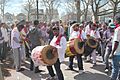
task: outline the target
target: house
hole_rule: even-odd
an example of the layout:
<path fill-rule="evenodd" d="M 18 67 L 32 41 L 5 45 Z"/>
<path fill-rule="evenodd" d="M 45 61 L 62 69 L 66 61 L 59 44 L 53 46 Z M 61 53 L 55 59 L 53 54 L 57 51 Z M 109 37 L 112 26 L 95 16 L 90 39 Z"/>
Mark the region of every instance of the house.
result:
<path fill-rule="evenodd" d="M 7 13 L 4 14 L 4 21 L 7 23 L 13 23 L 14 21 L 14 14 L 12 14 L 7 12 Z"/>
<path fill-rule="evenodd" d="M 30 21 L 33 21 L 37 19 L 37 9 L 35 8 L 36 9 L 31 9 L 30 16 Z M 38 20 L 41 22 L 45 21 L 44 20 L 44 10 L 43 9 L 39 9 L 38 14 Z"/>
<path fill-rule="evenodd" d="M 21 21 L 22 20 L 26 20 L 26 15 L 22 13 L 20 13 L 16 16 L 16 20 Z"/>

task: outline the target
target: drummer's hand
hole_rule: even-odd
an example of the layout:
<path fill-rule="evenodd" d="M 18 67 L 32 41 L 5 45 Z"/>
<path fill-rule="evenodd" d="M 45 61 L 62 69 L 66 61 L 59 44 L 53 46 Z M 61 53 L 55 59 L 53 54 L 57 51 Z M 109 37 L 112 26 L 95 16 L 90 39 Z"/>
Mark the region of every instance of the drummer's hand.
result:
<path fill-rule="evenodd" d="M 112 59 L 114 55 L 112 51 L 109 57 L 111 58 L 109 59 Z"/>
<path fill-rule="evenodd" d="M 56 52 L 56 48 L 53 48 L 52 53 L 55 53 Z"/>
<path fill-rule="evenodd" d="M 84 39 L 84 42 L 88 41 L 86 40 L 88 39 Z"/>
<path fill-rule="evenodd" d="M 24 41 L 19 41 L 20 44 L 24 43 L 22 42 Z"/>

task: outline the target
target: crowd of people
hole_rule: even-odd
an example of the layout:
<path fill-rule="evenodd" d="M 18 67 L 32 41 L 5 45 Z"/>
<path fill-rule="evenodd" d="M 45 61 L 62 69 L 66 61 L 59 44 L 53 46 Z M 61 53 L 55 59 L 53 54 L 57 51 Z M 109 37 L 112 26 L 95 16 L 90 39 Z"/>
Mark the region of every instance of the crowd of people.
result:
<path fill-rule="evenodd" d="M 36 20 L 32 23 L 33 22 L 28 22 L 24 20 L 21 21 L 9 27 L 7 24 L 3 23 L 0 24 L 0 61 L 2 62 L 6 61 L 7 54 L 9 50 L 8 48 L 11 48 L 14 57 L 13 58 L 14 62 L 13 66 L 16 71 L 18 72 L 22 70 L 21 65 L 22 61 L 23 63 L 28 57 L 30 60 L 30 70 L 33 71 L 33 69 L 35 73 L 41 72 L 43 70 L 39 70 L 39 66 L 35 66 L 34 63 L 31 58 L 31 53 L 34 48 L 38 46 L 47 45 L 51 45 L 57 48 L 58 50 L 58 59 L 54 65 L 58 79 L 59 80 L 64 80 L 64 76 L 63 74 L 60 65 L 62 61 L 63 63 L 65 56 L 65 51 L 67 47 L 67 41 L 70 41 L 76 38 L 78 38 L 82 40 L 84 42 L 86 42 L 89 36 L 94 38 L 98 44 L 98 46 L 97 47 L 93 49 L 91 53 L 87 53 L 90 54 L 86 56 L 83 55 L 86 53 L 74 55 L 69 57 L 69 64 L 67 69 L 70 70 L 74 70 L 73 68 L 74 58 L 76 57 L 78 65 L 79 73 L 80 74 L 82 74 L 84 72 L 84 68 L 83 57 L 84 56 L 85 60 L 85 62 L 89 62 L 92 61 L 93 65 L 93 67 L 97 65 L 96 56 L 98 55 L 102 56 L 102 60 L 105 66 L 104 70 L 107 72 L 111 70 L 112 68 L 111 79 L 112 80 L 117 80 L 117 76 L 120 80 L 120 74 L 118 77 L 119 72 L 120 50 L 120 44 L 119 46 L 120 38 L 120 16 L 117 16 L 115 19 L 115 23 L 111 22 L 112 21 L 102 23 L 98 22 L 92 23 L 94 22 L 85 22 L 79 23 L 75 21 L 71 22 L 70 21 L 67 25 L 63 25 L 61 20 L 59 21 L 55 21 L 50 24 L 42 23 L 37 20 Z M 50 80 L 54 79 L 56 80 L 56 77 L 53 69 L 52 66 L 47 66 L 48 71 L 50 75 L 51 76 L 47 79 Z M 110 65 L 109 58 L 113 59 Z M 56 43 L 56 40 L 60 41 Z"/>

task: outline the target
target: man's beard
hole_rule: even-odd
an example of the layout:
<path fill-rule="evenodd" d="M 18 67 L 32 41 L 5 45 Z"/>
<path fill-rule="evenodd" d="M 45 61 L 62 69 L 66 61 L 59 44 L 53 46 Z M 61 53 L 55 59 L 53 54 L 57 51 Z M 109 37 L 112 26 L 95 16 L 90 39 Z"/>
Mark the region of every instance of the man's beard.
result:
<path fill-rule="evenodd" d="M 58 33 L 54 33 L 54 36 L 58 37 L 56 36 L 60 35 Z"/>

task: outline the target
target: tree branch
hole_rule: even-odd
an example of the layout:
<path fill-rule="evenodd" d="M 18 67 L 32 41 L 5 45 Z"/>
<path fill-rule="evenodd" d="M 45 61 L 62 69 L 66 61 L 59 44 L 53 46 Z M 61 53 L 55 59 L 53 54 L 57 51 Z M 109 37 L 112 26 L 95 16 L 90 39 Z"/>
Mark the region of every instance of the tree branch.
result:
<path fill-rule="evenodd" d="M 98 14 L 98 16 L 108 15 L 109 14 L 113 13 L 113 11 L 110 12 L 101 14 Z"/>
<path fill-rule="evenodd" d="M 101 13 L 107 12 L 114 9 L 107 9 L 109 10 L 105 10 L 98 13 Z"/>
<path fill-rule="evenodd" d="M 94 1 L 96 6 L 97 4 L 96 0 L 92 0 L 93 3 Z"/>
<path fill-rule="evenodd" d="M 116 2 L 113 0 L 109 0 L 114 3 Z"/>
<path fill-rule="evenodd" d="M 99 8 L 101 8 L 107 4 L 108 4 L 109 1 L 106 2 L 106 3 L 98 7 Z"/>
<path fill-rule="evenodd" d="M 98 0 L 98 3 L 97 4 L 99 5 L 101 0 Z"/>
<path fill-rule="evenodd" d="M 93 4 L 93 0 L 91 0 L 91 5 L 93 13 L 95 12 Z"/>

